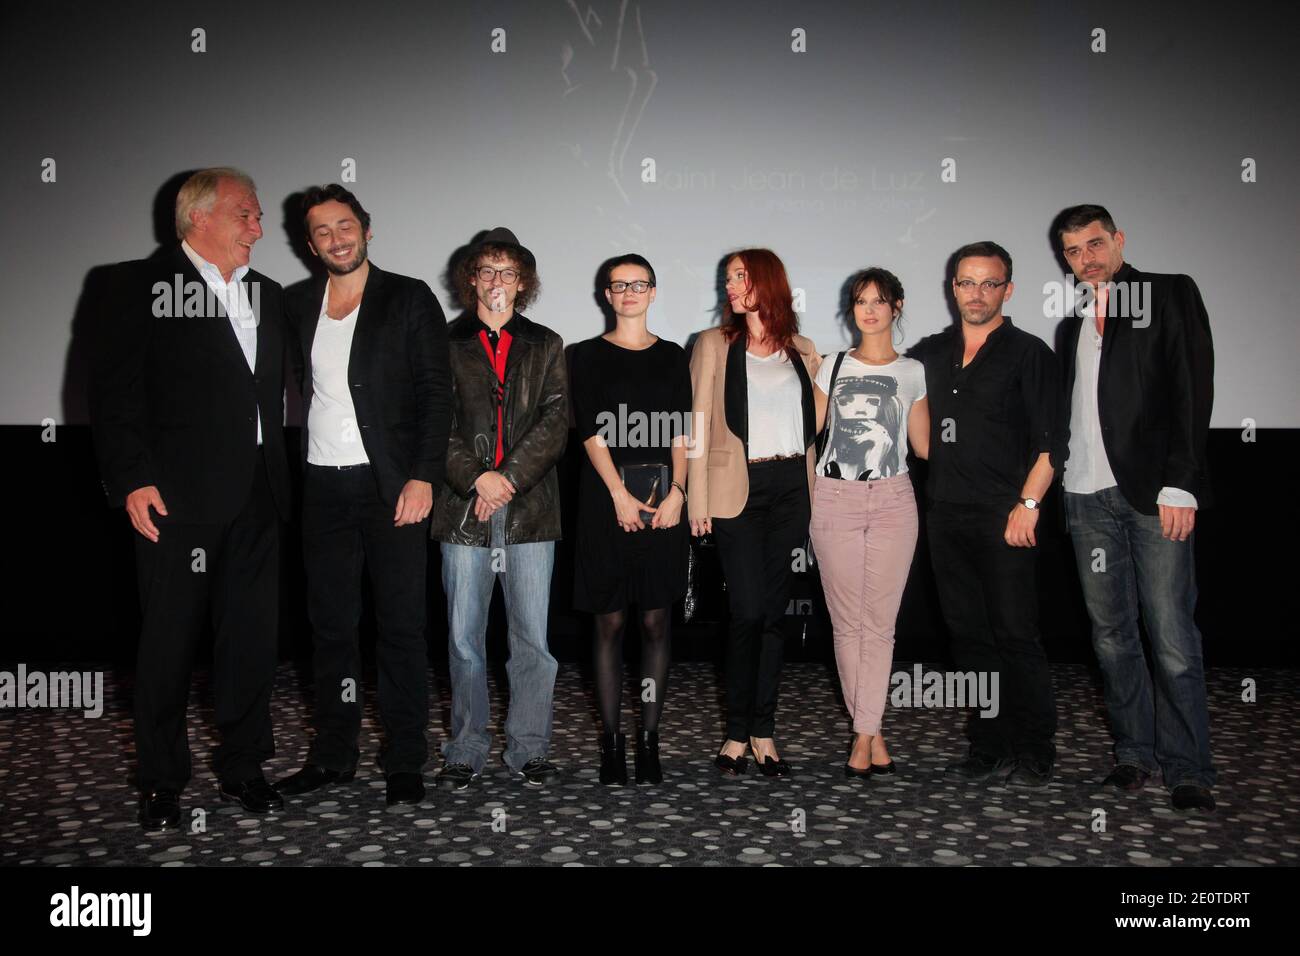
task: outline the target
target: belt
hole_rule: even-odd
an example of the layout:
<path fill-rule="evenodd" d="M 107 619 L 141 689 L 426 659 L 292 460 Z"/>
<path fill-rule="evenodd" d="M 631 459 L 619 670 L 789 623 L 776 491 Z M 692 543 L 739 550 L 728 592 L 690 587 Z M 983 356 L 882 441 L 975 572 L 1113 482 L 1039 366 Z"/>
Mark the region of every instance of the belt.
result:
<path fill-rule="evenodd" d="M 308 462 L 309 467 L 341 472 L 351 471 L 361 469 L 366 469 L 370 467 L 370 463 L 366 462 L 362 463 L 347 465 L 337 465 L 321 464 Z"/>
<path fill-rule="evenodd" d="M 751 458 L 747 460 L 748 464 L 804 459 L 805 456 L 802 452 L 789 455 L 782 455 L 768 456 L 757 458 Z"/>

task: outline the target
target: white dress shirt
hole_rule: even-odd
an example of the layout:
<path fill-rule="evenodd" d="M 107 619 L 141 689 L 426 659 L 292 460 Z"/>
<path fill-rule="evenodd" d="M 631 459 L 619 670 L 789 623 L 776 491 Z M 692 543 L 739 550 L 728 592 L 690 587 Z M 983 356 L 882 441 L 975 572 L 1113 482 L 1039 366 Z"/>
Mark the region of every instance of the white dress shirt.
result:
<path fill-rule="evenodd" d="M 201 257 L 184 239 L 181 244 L 183 250 L 195 267 L 211 292 L 220 302 L 224 309 L 251 371 L 255 370 L 257 343 L 257 318 L 249 301 L 247 291 L 241 280 L 249 270 L 249 265 L 238 266 L 232 273 L 230 282 L 226 282 L 218 268 Z M 260 407 L 257 416 L 257 442 L 260 446 L 263 441 Z"/>
<path fill-rule="evenodd" d="M 1075 359 L 1075 375 L 1071 398 L 1069 455 L 1062 478 L 1065 492 L 1089 494 L 1117 485 L 1102 439 L 1098 402 L 1098 386 L 1103 340 L 1103 334 L 1097 330 L 1096 321 L 1085 318 L 1080 329 Z M 1160 488 L 1156 504 L 1177 507 L 1197 507 L 1196 497 L 1188 491 L 1167 486 Z M 1107 308 L 1107 298 L 1104 285 L 1096 300 L 1097 312 L 1104 316 Z"/>

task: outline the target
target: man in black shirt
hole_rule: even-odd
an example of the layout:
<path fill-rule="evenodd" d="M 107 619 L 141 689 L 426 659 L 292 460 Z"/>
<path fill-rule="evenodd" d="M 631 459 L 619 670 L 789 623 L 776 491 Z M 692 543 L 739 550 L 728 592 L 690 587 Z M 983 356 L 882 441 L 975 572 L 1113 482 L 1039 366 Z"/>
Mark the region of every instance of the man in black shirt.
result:
<path fill-rule="evenodd" d="M 1051 681 L 1039 634 L 1035 544 L 1040 503 L 1062 458 L 1059 412 L 1059 372 L 1054 355 L 1042 340 L 1015 327 L 1001 312 L 1013 289 L 1011 256 L 995 242 L 977 242 L 957 252 L 952 286 L 962 323 L 922 341 L 911 353 L 924 363 L 931 416 L 927 528 L 940 602 L 952 638 L 954 663 L 962 670 L 998 677 L 999 700 L 995 716 L 972 715 L 969 756 L 950 771 L 970 780 L 1003 779 L 1012 785 L 1043 786 L 1051 779 L 1055 755 L 1056 713 Z"/>

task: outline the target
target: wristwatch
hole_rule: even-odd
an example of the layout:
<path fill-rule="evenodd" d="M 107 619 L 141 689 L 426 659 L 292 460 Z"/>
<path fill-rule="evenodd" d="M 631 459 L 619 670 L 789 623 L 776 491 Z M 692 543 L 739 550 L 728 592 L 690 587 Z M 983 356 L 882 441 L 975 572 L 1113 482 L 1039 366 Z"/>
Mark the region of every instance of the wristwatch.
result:
<path fill-rule="evenodd" d="M 1027 510 L 1036 510 L 1040 508 L 1040 502 L 1033 498 L 1026 497 L 1018 500 Z"/>

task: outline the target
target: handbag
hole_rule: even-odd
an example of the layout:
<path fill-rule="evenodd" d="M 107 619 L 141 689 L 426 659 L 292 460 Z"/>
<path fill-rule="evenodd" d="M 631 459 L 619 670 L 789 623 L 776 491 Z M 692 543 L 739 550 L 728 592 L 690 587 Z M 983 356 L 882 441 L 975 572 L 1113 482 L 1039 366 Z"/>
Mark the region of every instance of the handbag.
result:
<path fill-rule="evenodd" d="M 663 499 L 670 485 L 668 466 L 660 463 L 622 465 L 618 467 L 620 478 L 631 496 L 639 502 L 656 507 Z M 640 516 L 643 522 L 649 523 L 654 517 L 653 513 L 642 510 Z"/>

